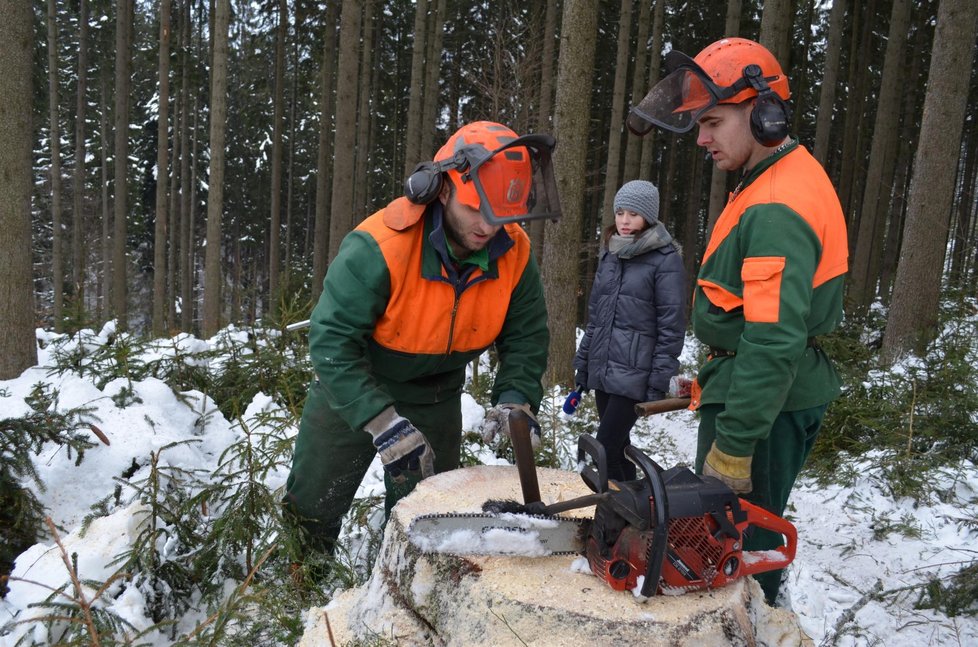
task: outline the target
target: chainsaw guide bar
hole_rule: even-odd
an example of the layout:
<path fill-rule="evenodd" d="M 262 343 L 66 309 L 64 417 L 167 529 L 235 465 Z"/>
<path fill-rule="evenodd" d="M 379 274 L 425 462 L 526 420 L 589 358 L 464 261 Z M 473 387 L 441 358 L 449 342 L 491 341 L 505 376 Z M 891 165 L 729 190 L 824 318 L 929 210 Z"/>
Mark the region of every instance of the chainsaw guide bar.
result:
<path fill-rule="evenodd" d="M 438 553 L 462 556 L 480 555 L 491 556 L 538 556 L 583 554 L 592 519 L 508 513 L 489 514 L 483 513 L 435 513 L 415 517 L 407 531 L 411 542 L 425 553 Z"/>

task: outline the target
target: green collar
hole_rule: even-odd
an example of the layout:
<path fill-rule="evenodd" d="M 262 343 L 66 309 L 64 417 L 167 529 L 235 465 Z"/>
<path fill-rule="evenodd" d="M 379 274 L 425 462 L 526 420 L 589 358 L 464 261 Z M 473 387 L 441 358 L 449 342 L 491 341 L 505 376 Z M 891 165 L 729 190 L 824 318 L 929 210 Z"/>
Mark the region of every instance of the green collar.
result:
<path fill-rule="evenodd" d="M 468 258 L 462 260 L 458 259 L 453 251 L 452 247 L 446 239 L 446 246 L 449 256 L 453 262 L 460 265 L 465 264 L 475 265 L 480 268 L 483 272 L 487 272 L 489 268 L 489 257 L 487 248 L 485 247 L 469 255 Z"/>

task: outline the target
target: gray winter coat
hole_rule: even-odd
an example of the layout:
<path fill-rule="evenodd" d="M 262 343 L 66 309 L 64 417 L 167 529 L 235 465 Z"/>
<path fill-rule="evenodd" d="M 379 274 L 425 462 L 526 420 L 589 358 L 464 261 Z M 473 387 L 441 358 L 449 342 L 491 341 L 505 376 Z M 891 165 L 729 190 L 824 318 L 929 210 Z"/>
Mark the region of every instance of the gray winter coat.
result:
<path fill-rule="evenodd" d="M 593 389 L 639 401 L 659 399 L 668 391 L 670 378 L 678 372 L 679 364 L 678 358 L 683 348 L 686 324 L 685 311 L 686 275 L 681 256 L 672 242 L 645 251 L 626 259 L 607 249 L 602 250 L 590 297 L 588 322 L 574 361 L 577 383 Z"/>

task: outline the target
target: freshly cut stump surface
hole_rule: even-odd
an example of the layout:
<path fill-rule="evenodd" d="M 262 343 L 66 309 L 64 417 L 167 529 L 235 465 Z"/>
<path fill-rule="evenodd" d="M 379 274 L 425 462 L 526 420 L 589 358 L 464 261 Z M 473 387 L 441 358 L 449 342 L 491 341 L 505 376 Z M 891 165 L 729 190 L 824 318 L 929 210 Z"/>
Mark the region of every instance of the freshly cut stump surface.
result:
<path fill-rule="evenodd" d="M 758 584 L 748 577 L 723 588 L 677 596 L 656 596 L 643 603 L 629 592 L 616 592 L 585 569 L 572 569 L 576 556 L 522 557 L 459 556 L 421 553 L 409 540 L 405 531 L 415 517 L 429 513 L 478 512 L 486 499 L 522 499 L 517 470 L 511 466 L 476 466 L 439 474 L 424 481 L 394 508 L 371 579 L 365 585 L 341 593 L 325 608 L 310 609 L 301 646 L 359 644 L 465 646 L 485 645 L 576 646 L 632 645 L 705 647 L 764 645 L 786 647 L 812 644 L 791 613 L 766 606 Z M 577 473 L 540 467 L 538 474 L 541 497 L 545 503 L 567 500 L 590 492 Z M 563 513 L 563 516 L 592 516 L 594 507 Z"/>

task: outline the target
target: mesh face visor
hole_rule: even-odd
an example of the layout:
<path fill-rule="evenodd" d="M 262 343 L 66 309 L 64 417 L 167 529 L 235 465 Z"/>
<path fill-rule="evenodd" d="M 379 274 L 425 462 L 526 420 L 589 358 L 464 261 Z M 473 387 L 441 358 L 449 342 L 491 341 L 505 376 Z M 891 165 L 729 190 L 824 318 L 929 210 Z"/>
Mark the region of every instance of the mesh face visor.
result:
<path fill-rule="evenodd" d="M 479 209 L 486 221 L 494 225 L 538 219 L 558 220 L 561 215 L 559 200 L 552 164 L 552 151 L 555 145 L 554 137 L 543 134 L 532 134 L 514 139 L 488 154 L 481 145 L 461 148 L 470 165 L 461 174 L 463 185 L 458 192 L 459 201 Z M 478 204 L 471 204 L 475 201 L 467 198 L 473 186 L 478 199 Z"/>
<path fill-rule="evenodd" d="M 639 104 L 631 109 L 626 120 L 627 127 L 634 134 L 644 136 L 655 126 L 674 133 L 685 133 L 691 130 L 703 114 L 741 89 L 737 84 L 729 88 L 718 88 L 704 70 L 685 54 L 673 50 L 666 55 L 665 64 L 669 74 L 651 89 Z"/>
<path fill-rule="evenodd" d="M 720 102 L 723 93 L 697 68 L 682 67 L 672 72 L 654 86 L 638 105 L 630 110 L 626 123 L 630 131 L 639 136 L 645 135 L 655 126 L 674 133 L 685 133 L 691 130 L 702 115 Z"/>

